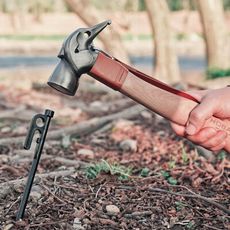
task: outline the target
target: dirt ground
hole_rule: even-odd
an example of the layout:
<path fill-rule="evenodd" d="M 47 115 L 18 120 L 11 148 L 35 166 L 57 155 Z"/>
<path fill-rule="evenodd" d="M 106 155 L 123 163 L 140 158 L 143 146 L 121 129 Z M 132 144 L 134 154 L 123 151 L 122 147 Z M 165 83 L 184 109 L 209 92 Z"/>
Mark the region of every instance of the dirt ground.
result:
<path fill-rule="evenodd" d="M 0 115 L 0 228 L 5 230 L 14 229 L 185 229 L 230 229 L 230 160 L 228 155 L 222 151 L 215 156 L 203 157 L 195 146 L 176 136 L 171 130 L 167 121 L 143 108 L 123 96 L 100 85 L 87 78 L 81 82 L 81 86 L 76 96 L 72 97 L 64 96 L 41 84 L 33 84 L 32 89 L 1 86 Z M 33 156 L 33 150 L 24 150 L 22 145 L 32 116 L 39 112 L 43 113 L 45 108 L 55 109 L 55 116 L 51 123 L 47 139 L 37 173 L 25 214 L 25 218 L 21 221 L 15 220 L 19 204 Z"/>

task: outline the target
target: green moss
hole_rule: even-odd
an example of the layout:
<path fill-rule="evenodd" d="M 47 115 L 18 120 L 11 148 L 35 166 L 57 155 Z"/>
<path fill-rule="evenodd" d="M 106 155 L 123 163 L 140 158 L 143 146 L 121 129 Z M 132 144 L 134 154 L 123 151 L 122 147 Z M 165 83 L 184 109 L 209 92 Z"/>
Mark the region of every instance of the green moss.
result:
<path fill-rule="evenodd" d="M 227 77 L 229 76 L 230 78 L 230 68 L 226 69 L 215 68 L 213 67 L 211 68 L 209 68 L 206 73 L 207 77 L 207 79 L 214 79 L 223 77 Z"/>

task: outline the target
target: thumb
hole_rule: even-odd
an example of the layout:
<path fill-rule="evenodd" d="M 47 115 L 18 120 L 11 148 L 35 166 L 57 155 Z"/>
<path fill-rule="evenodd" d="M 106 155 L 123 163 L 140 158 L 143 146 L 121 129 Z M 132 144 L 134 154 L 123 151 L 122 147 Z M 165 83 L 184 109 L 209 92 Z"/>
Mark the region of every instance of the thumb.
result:
<path fill-rule="evenodd" d="M 209 99 L 204 98 L 200 104 L 199 104 L 190 112 L 188 121 L 186 125 L 185 132 L 189 135 L 193 135 L 197 133 L 204 125 L 206 121 L 207 120 L 211 117 L 212 117 L 215 112 L 216 108 L 216 106 L 214 102 Z"/>

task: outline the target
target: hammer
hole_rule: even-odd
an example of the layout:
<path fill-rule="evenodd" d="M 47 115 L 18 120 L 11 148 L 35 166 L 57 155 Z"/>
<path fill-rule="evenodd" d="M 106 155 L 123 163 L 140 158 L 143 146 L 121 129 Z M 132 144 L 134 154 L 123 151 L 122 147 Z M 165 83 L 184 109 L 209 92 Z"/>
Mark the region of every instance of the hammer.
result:
<path fill-rule="evenodd" d="M 60 61 L 48 81 L 48 85 L 65 94 L 74 96 L 78 87 L 80 76 L 85 73 L 91 76 L 97 80 L 129 97 L 153 111 L 159 114 L 169 120 L 180 125 L 185 125 L 188 119 L 190 113 L 199 102 L 192 96 L 182 91 L 173 88 L 168 85 L 149 76 L 141 72 L 98 49 L 93 46 L 93 41 L 98 34 L 108 25 L 111 24 L 110 19 L 89 28 L 80 28 L 73 32 L 66 38 L 58 55 Z M 226 120 L 222 120 L 215 117 L 211 117 L 206 122 L 204 127 L 211 127 L 217 130 L 223 130 L 229 134 L 224 149 L 229 152 L 230 150 L 230 121 Z"/>

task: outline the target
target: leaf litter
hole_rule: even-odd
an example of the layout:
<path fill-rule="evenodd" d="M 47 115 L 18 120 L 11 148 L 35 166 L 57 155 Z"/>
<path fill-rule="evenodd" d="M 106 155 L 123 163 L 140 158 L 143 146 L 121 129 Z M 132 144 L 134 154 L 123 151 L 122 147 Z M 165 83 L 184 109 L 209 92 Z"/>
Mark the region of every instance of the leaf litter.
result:
<path fill-rule="evenodd" d="M 57 172 L 72 170 L 68 176 L 44 176 L 35 181 L 23 221 L 14 221 L 19 205 L 19 198 L 23 191 L 25 184 L 12 185 L 4 197 L 0 197 L 0 228 L 5 230 L 10 229 L 230 229 L 230 210 L 230 163 L 229 156 L 222 152 L 211 162 L 199 154 L 195 146 L 176 136 L 171 130 L 167 121 L 163 119 L 157 120 L 154 114 L 150 116 L 137 116 L 131 120 L 116 120 L 109 126 L 85 136 L 75 137 L 63 137 L 62 141 L 47 141 L 37 172 L 41 175 Z M 11 181 L 17 181 L 27 176 L 31 161 L 30 155 L 20 152 L 23 146 L 13 145 L 0 145 L 0 186 Z M 25 92 L 3 89 L 4 105 L 0 107 L 1 111 L 16 107 L 19 103 L 25 105 L 25 110 L 39 111 L 40 106 L 44 106 L 44 90 L 33 90 Z M 52 129 L 60 129 L 69 124 L 84 121 L 93 116 L 81 109 L 71 109 L 63 104 L 62 97 L 48 90 L 50 97 L 50 103 L 58 110 L 62 110 L 52 124 Z M 65 98 L 72 106 L 77 99 L 88 105 L 93 101 L 112 99 L 110 103 L 124 97 L 104 94 L 96 94 L 92 93 L 81 93 L 81 97 Z M 125 139 L 136 141 L 136 147 L 131 151 L 122 149 L 120 143 Z M 0 137 L 21 136 L 25 129 L 20 128 L 13 133 L 0 129 Z M 15 117 L 15 124 L 20 127 L 27 127 L 29 122 L 21 121 Z M 5 118 L 1 120 L 1 124 L 11 124 L 9 119 Z M 90 150 L 91 155 L 84 154 L 83 150 Z M 106 115 L 111 111 L 101 111 Z M 114 213 L 109 208 L 113 207 Z"/>

